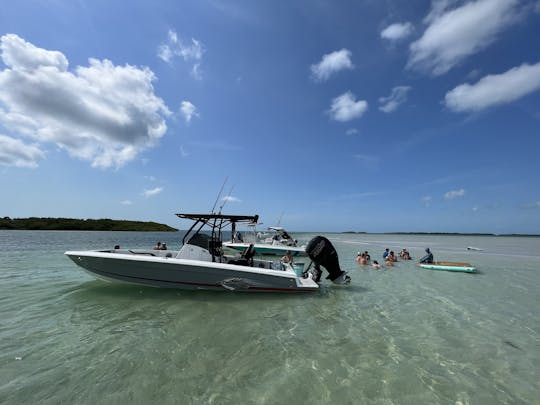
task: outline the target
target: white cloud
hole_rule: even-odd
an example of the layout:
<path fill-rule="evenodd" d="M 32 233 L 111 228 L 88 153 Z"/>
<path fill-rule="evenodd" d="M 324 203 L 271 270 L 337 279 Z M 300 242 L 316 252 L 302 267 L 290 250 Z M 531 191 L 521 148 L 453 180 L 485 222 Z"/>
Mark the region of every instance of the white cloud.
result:
<path fill-rule="evenodd" d="M 133 204 L 131 200 L 124 200 L 119 203 L 122 205 L 131 205 Z"/>
<path fill-rule="evenodd" d="M 501 74 L 485 76 L 475 84 L 462 84 L 450 91 L 445 96 L 445 104 L 451 110 L 456 112 L 471 111 L 477 111 L 494 106 L 509 103 L 540 89 L 540 63 L 533 65 L 524 64 L 518 67 L 515 67 Z"/>
<path fill-rule="evenodd" d="M 397 86 L 392 89 L 390 96 L 384 97 L 379 98 L 379 103 L 382 104 L 378 109 L 384 112 L 389 113 L 394 111 L 407 100 L 407 94 L 412 88 L 408 86 Z"/>
<path fill-rule="evenodd" d="M 7 166 L 13 166 L 23 168 L 35 168 L 39 165 L 37 162 L 45 157 L 44 152 L 35 144 L 26 144 L 20 140 L 0 134 L 0 165 Z"/>
<path fill-rule="evenodd" d="M 180 107 L 180 111 L 185 119 L 186 123 L 190 123 L 190 122 L 193 117 L 197 117 L 200 115 L 199 114 L 195 106 L 191 102 L 184 100 L 183 102 L 182 100 Z"/>
<path fill-rule="evenodd" d="M 190 73 L 193 78 L 197 80 L 202 80 L 202 75 L 200 67 L 201 64 L 199 63 L 195 63 L 192 67 Z"/>
<path fill-rule="evenodd" d="M 422 37 L 410 45 L 410 53 L 407 67 L 436 75 L 442 75 L 467 57 L 489 46 L 503 29 L 517 21 L 519 0 L 480 0 L 469 2 L 457 8 L 447 10 L 455 1 L 444 0 L 433 2 L 432 9 L 424 21 L 429 24 Z"/>
<path fill-rule="evenodd" d="M 341 50 L 332 52 L 324 55 L 319 63 L 311 65 L 311 69 L 312 75 L 315 80 L 322 81 L 326 80 L 333 74 L 342 70 L 350 69 L 354 69 L 354 66 L 351 60 L 351 52 L 346 49 L 341 49 Z"/>
<path fill-rule="evenodd" d="M 202 60 L 205 50 L 202 42 L 193 38 L 186 43 L 182 41 L 174 30 L 169 30 L 167 41 L 161 44 L 158 48 L 157 56 L 164 61 L 168 63 L 171 63 L 174 56 L 180 56 L 185 62 L 194 61 L 190 74 L 197 80 L 203 79 L 200 68 L 200 61 Z"/>
<path fill-rule="evenodd" d="M 444 194 L 444 199 L 449 200 L 454 199 L 459 197 L 463 197 L 465 194 L 465 190 L 463 189 L 458 189 L 460 190 L 455 190 L 449 191 Z"/>
<path fill-rule="evenodd" d="M 222 198 L 222 201 L 231 202 L 240 202 L 242 201 L 238 198 L 233 196 L 226 196 Z"/>
<path fill-rule="evenodd" d="M 67 59 L 59 52 L 41 49 L 12 33 L 0 37 L 1 57 L 7 69 L 0 70 L 0 122 L 14 133 L 32 138 L 39 142 L 51 142 L 78 158 L 92 162 L 92 166 L 104 168 L 121 166 L 135 158 L 140 151 L 153 145 L 163 136 L 167 129 L 164 117 L 170 114 L 162 99 L 154 95 L 152 83 L 156 76 L 147 68 L 140 68 L 128 65 L 116 66 L 109 60 L 89 59 L 89 67 L 77 66 L 73 73 L 69 71 Z"/>
<path fill-rule="evenodd" d="M 164 188 L 160 187 L 155 187 L 157 188 L 149 189 L 145 189 L 142 194 L 146 197 L 148 197 L 156 195 L 162 192 Z"/>
<path fill-rule="evenodd" d="M 337 121 L 346 122 L 356 118 L 360 118 L 368 109 L 368 103 L 364 100 L 360 100 L 356 101 L 356 96 L 350 92 L 347 92 L 333 99 L 331 105 L 329 112 L 332 118 Z"/>
<path fill-rule="evenodd" d="M 354 128 L 351 128 L 346 131 L 347 136 L 348 135 L 354 135 L 359 134 L 359 133 L 358 129 Z"/>
<path fill-rule="evenodd" d="M 429 24 L 437 19 L 446 12 L 449 7 L 457 3 L 459 0 L 432 0 L 431 9 L 427 16 L 423 20 L 424 23 Z"/>
<path fill-rule="evenodd" d="M 396 23 L 389 26 L 382 30 L 380 34 L 381 38 L 386 39 L 391 41 L 395 41 L 403 39 L 409 36 L 414 30 L 414 26 L 409 22 L 404 23 Z"/>

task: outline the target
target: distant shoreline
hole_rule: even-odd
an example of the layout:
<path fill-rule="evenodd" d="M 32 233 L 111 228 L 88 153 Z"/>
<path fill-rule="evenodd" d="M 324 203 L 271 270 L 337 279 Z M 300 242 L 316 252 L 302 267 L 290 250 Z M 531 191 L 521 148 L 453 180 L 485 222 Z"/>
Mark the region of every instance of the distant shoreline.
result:
<path fill-rule="evenodd" d="M 0 219 L 0 230 L 57 230 L 61 231 L 65 230 L 86 231 L 128 231 L 151 232 L 175 232 L 179 230 L 168 225 L 147 221 L 115 220 L 106 218 L 102 219 L 86 219 L 64 218 L 45 218 L 41 217 L 15 218 L 4 217 Z"/>
<path fill-rule="evenodd" d="M 508 234 L 481 233 L 470 233 L 448 232 L 363 232 L 346 231 L 342 232 L 335 232 L 342 234 L 362 234 L 385 235 L 413 235 L 446 236 L 492 236 L 496 237 L 500 236 L 505 237 L 540 237 L 540 234 L 518 234 L 514 233 Z"/>

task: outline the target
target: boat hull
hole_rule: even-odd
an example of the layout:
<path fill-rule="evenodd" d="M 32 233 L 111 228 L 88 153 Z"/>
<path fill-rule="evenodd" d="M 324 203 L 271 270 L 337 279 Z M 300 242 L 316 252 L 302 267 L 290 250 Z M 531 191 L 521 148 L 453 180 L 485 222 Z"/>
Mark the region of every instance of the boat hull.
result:
<path fill-rule="evenodd" d="M 457 272 L 474 273 L 477 269 L 473 266 L 468 263 L 446 262 L 435 262 L 433 263 L 421 263 L 419 266 L 425 269 L 446 271 Z"/>
<path fill-rule="evenodd" d="M 105 280 L 157 287 L 196 290 L 245 291 L 250 292 L 308 292 L 317 291 L 320 287 L 310 278 L 303 279 L 297 276 L 292 268 L 286 271 L 261 269 L 246 266 L 162 257 L 143 257 L 135 255 L 89 251 L 65 252 L 73 262 L 95 277 Z"/>

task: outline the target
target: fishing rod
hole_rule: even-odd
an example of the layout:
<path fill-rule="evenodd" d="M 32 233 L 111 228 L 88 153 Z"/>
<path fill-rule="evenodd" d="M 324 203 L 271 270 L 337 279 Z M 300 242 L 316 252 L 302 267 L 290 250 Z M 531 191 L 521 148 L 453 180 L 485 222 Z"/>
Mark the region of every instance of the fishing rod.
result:
<path fill-rule="evenodd" d="M 219 200 L 224 187 L 228 179 L 228 176 L 226 176 L 224 181 L 221 187 L 216 199 L 212 208 L 211 211 L 212 214 L 215 214 L 214 210 Z M 220 207 L 220 211 L 221 213 L 221 209 Z"/>

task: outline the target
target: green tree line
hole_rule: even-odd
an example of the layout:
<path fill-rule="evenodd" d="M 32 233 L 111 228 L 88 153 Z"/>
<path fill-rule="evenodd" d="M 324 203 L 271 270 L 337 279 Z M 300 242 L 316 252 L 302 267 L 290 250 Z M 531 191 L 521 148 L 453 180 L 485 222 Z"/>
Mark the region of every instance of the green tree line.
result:
<path fill-rule="evenodd" d="M 94 231 L 145 231 L 149 232 L 166 231 L 176 231 L 178 230 L 167 225 L 154 222 L 133 221 L 127 220 L 99 219 L 84 219 L 62 218 L 42 218 L 38 217 L 22 218 L 13 218 L 5 217 L 0 220 L 0 229 L 21 230 L 71 230 Z"/>

